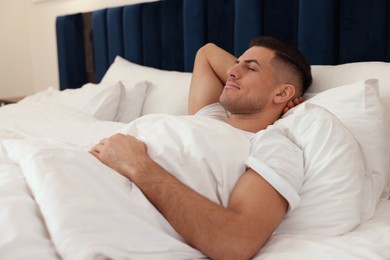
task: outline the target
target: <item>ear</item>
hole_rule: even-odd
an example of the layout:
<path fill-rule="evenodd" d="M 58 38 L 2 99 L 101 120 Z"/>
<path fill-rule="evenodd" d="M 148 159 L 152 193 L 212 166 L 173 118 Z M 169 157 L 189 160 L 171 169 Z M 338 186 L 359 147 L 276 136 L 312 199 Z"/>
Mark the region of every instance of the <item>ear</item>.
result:
<path fill-rule="evenodd" d="M 296 91 L 294 86 L 290 84 L 281 84 L 278 88 L 275 96 L 274 97 L 274 103 L 278 104 L 283 103 L 285 103 L 292 99 L 295 95 L 295 93 Z"/>

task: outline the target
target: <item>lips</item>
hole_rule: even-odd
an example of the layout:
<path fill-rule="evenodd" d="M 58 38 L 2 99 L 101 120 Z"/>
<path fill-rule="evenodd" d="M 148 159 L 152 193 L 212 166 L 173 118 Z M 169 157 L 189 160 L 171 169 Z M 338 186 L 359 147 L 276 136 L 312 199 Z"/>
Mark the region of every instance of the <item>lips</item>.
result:
<path fill-rule="evenodd" d="M 240 89 L 239 85 L 232 81 L 228 81 L 225 86 L 225 88 L 230 89 Z"/>

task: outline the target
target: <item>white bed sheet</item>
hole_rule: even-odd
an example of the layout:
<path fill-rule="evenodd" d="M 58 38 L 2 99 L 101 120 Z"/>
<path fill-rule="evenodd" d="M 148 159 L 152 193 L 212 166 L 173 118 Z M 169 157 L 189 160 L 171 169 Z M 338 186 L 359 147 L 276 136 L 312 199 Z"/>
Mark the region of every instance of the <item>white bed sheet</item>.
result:
<path fill-rule="evenodd" d="M 141 192 L 134 186 L 131 191 L 140 200 L 134 200 L 130 206 L 138 209 L 138 215 L 127 212 L 121 215 L 107 213 L 129 206 L 126 199 L 112 203 L 111 194 L 120 194 L 130 188 L 129 182 L 109 169 L 102 167 L 100 175 L 92 180 L 93 173 L 84 176 L 84 182 L 76 178 L 66 180 L 73 189 L 50 186 L 45 190 L 43 183 L 51 181 L 43 176 L 39 177 L 39 171 L 27 176 L 23 168 L 33 169 L 26 158 L 24 166 L 9 158 L 4 149 L 3 143 L 15 143 L 15 141 L 2 141 L 0 149 L 0 229 L 2 233 L 0 240 L 0 259 L 78 259 L 101 258 L 108 255 L 121 258 L 129 255 L 127 250 L 117 245 L 125 245 L 123 241 L 130 237 L 135 246 L 149 250 L 148 254 L 133 254 L 138 259 L 168 259 L 201 258 L 202 254 L 185 244 L 181 239 L 152 206 L 146 202 Z M 379 203 L 374 217 L 359 226 L 353 231 L 343 236 L 333 237 L 324 237 L 308 235 L 274 235 L 256 257 L 258 259 L 390 259 L 390 201 L 386 200 Z M 46 108 L 39 105 L 26 110 L 16 106 L 0 110 L 0 139 L 5 140 L 19 139 L 20 144 L 44 140 L 36 137 L 49 136 L 43 142 L 52 142 L 55 138 L 55 144 L 72 147 L 89 145 L 120 130 L 125 124 L 99 121 L 81 114 L 67 111 L 67 116 L 58 117 L 63 108 Z M 63 202 L 60 197 L 84 193 L 89 190 L 99 193 L 103 191 L 104 196 L 108 196 L 105 201 L 110 207 L 108 212 L 95 209 L 91 200 L 91 207 L 84 212 L 97 216 L 105 225 L 88 223 L 87 227 L 101 232 L 103 240 L 88 236 L 88 230 L 77 238 L 87 244 L 91 241 L 100 241 L 96 244 L 91 243 L 77 254 L 70 248 L 76 244 L 71 239 L 72 228 L 67 229 L 67 219 L 62 217 L 57 212 Z M 128 220 L 138 224 L 146 220 L 154 224 L 147 227 L 128 230 L 128 237 L 119 236 L 114 242 L 111 238 L 110 231 L 126 229 Z M 54 237 L 53 232 L 59 225 L 42 216 L 52 214 L 54 221 L 62 221 L 66 230 L 59 230 Z M 45 213 L 38 202 L 43 200 L 50 206 Z M 68 211 L 66 217 L 77 219 L 78 210 L 74 212 Z M 77 197 L 69 200 L 70 208 L 77 207 Z M 46 192 L 53 192 L 53 200 L 47 200 L 48 196 L 41 196 Z M 67 169 L 77 171 L 75 165 L 70 165 Z M 85 160 L 94 159 L 85 152 Z M 146 216 L 139 212 L 156 212 Z M 24 150 L 23 160 L 29 153 Z M 14 146 L 14 153 L 18 153 L 17 146 Z M 61 185 L 62 181 L 57 180 L 57 185 Z M 127 223 L 123 227 L 119 223 Z M 57 118 L 57 124 L 52 123 Z M 35 150 L 37 145 L 32 146 Z"/>
<path fill-rule="evenodd" d="M 360 259 L 381 260 L 390 259 L 390 200 L 383 200 L 378 203 L 374 217 L 363 223 L 354 230 L 342 236 L 330 237 L 326 237 L 307 235 L 277 235 L 272 237 L 264 248 L 260 252 L 255 259 L 290 259 L 294 260 L 311 259 L 347 259 Z"/>

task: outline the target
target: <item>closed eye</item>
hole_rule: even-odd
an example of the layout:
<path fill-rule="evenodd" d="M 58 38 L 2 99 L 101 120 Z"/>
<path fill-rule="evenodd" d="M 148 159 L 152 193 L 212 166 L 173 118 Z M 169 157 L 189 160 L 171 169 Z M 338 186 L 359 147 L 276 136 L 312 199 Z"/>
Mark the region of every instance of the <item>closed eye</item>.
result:
<path fill-rule="evenodd" d="M 250 71 L 257 71 L 257 68 L 253 66 L 251 66 L 248 64 L 247 63 L 246 69 Z"/>
<path fill-rule="evenodd" d="M 246 60 L 245 59 L 244 64 L 246 64 L 246 68 L 251 71 L 257 71 L 256 67 L 257 66 L 255 65 L 260 66 L 260 65 L 258 61 L 253 59 L 248 59 L 250 60 Z M 238 64 L 240 63 L 240 60 L 237 60 L 233 63 Z M 252 65 L 253 63 L 255 66 L 254 68 Z"/>
<path fill-rule="evenodd" d="M 257 60 L 253 59 L 247 59 L 249 60 L 245 60 L 244 63 L 247 64 L 247 68 L 252 71 L 257 71 L 257 67 L 261 67 L 259 62 Z"/>

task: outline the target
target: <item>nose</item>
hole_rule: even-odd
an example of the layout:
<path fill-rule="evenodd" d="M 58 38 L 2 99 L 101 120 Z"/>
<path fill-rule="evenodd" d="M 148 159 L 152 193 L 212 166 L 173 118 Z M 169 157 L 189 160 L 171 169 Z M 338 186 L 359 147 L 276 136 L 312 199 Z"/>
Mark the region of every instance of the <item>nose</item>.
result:
<path fill-rule="evenodd" d="M 239 64 L 236 64 L 234 65 L 227 70 L 227 73 L 228 77 L 235 78 L 237 78 L 239 76 L 238 65 Z"/>

